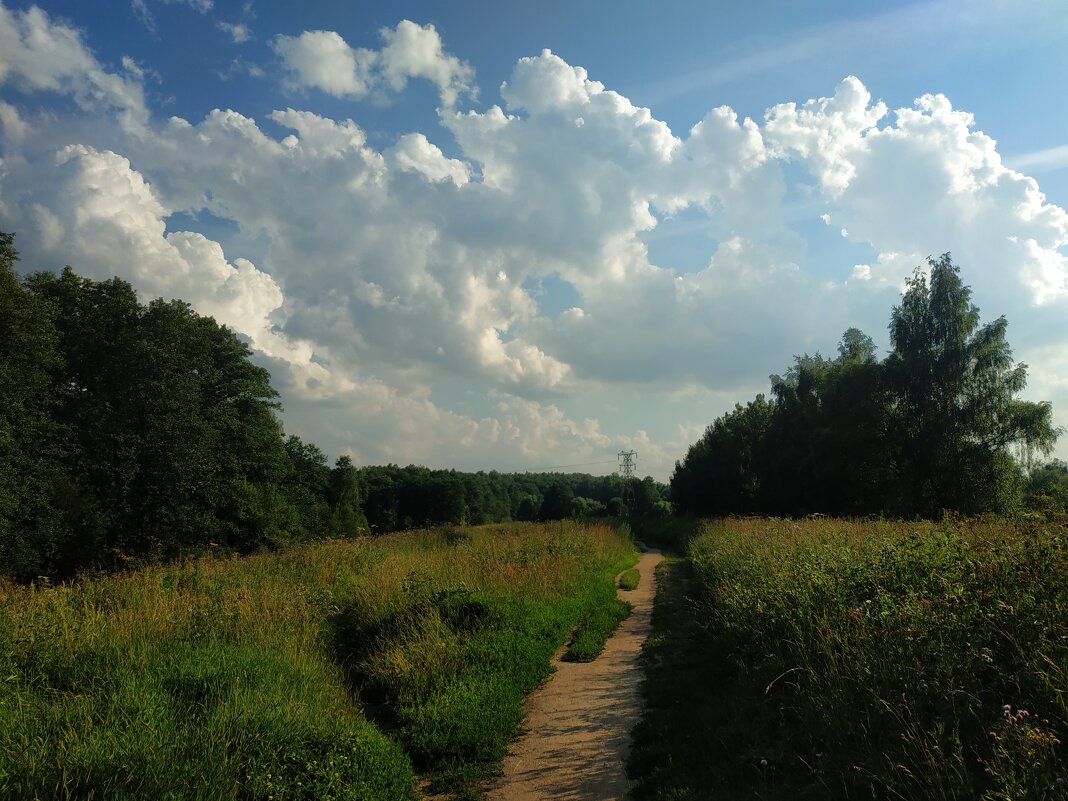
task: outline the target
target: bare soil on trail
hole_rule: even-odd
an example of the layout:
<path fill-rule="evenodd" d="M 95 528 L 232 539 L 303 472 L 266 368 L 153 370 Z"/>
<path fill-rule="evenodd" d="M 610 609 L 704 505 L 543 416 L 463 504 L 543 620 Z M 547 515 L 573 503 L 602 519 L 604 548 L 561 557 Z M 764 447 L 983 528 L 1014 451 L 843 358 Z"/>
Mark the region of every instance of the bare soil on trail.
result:
<path fill-rule="evenodd" d="M 504 775 L 487 788 L 488 801 L 624 801 L 632 787 L 624 769 L 631 745 L 631 731 L 641 717 L 640 687 L 642 674 L 639 658 L 642 645 L 650 632 L 656 577 L 653 569 L 662 558 L 658 550 L 647 550 L 636 565 L 642 577 L 636 591 L 618 591 L 618 595 L 634 604 L 632 613 L 617 629 L 598 658 L 590 663 L 561 662 L 562 648 L 554 660 L 555 675 L 528 698 L 523 734 L 513 743 L 504 763 Z"/>

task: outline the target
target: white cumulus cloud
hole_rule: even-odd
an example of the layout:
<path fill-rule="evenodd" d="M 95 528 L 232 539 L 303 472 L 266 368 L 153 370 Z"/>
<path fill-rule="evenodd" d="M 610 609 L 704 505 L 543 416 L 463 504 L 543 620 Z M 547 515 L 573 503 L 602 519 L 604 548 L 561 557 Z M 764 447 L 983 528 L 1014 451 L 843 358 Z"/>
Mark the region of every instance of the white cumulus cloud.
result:
<path fill-rule="evenodd" d="M 143 87 L 135 74 L 135 80 L 105 70 L 84 43 L 78 31 L 64 24 L 52 21 L 46 12 L 34 5 L 23 11 L 13 11 L 0 4 L 0 87 L 9 82 L 23 92 L 47 91 L 69 96 L 86 111 L 97 111 L 103 107 L 125 112 L 129 123 L 139 122 L 145 115 Z"/>
<path fill-rule="evenodd" d="M 306 31 L 297 36 L 278 35 L 271 44 L 284 63 L 292 85 L 316 88 L 337 97 L 362 98 L 370 94 L 402 91 L 410 78 L 426 79 L 437 86 L 444 106 L 452 106 L 461 94 L 474 94 L 472 67 L 444 51 L 440 36 L 433 25 L 421 26 L 403 19 L 394 29 L 382 28 L 379 34 L 385 45 L 379 50 L 350 47 L 337 32 L 322 30 Z"/>
<path fill-rule="evenodd" d="M 359 119 L 336 119 L 308 106 L 280 107 L 264 120 L 219 108 L 197 120 L 146 118 L 148 137 L 114 122 L 116 108 L 143 108 L 138 78 L 106 72 L 74 33 L 37 12 L 8 12 L 0 4 L 0 228 L 15 230 L 30 269 L 70 264 L 94 278 L 120 274 L 147 296 L 182 297 L 248 336 L 284 394 L 287 424 L 300 435 L 367 460 L 516 469 L 591 461 L 622 448 L 637 448 L 644 468 L 664 479 L 691 433 L 738 400 L 745 400 L 803 351 L 831 353 L 843 329 L 855 325 L 879 337 L 904 278 L 928 256 L 951 250 L 987 319 L 1008 315 L 1011 341 L 1030 357 L 1034 391 L 1048 392 L 1062 425 L 1068 405 L 1062 365 L 1048 350 L 1068 304 L 1068 213 L 1047 201 L 1034 180 L 1004 165 L 994 140 L 942 95 L 923 95 L 910 107 L 891 111 L 856 78 L 846 78 L 828 97 L 777 104 L 758 121 L 717 106 L 681 132 L 548 50 L 518 61 L 492 104 L 459 112 L 454 102 L 475 90 L 471 68 L 445 50 L 435 28 L 404 21 L 383 32 L 380 50 L 353 49 L 337 32 L 311 31 L 272 40 L 293 84 L 352 99 L 386 97 L 413 79 L 430 81 L 441 93 L 440 128 L 369 137 Z M 703 265 L 684 272 L 666 256 L 651 257 L 647 238 L 685 213 L 705 240 Z M 85 125 L 73 127 L 24 107 L 25 98 L 50 92 L 74 97 Z M 843 246 L 871 248 L 830 265 L 815 264 L 807 251 L 812 228 L 824 235 L 848 230 Z M 545 284 L 571 293 L 554 310 Z M 60 43 L 72 52 L 52 64 L 47 57 Z M 219 221 L 224 230 L 197 230 L 200 218 Z M 807 203 L 799 215 L 788 206 L 801 194 Z"/>

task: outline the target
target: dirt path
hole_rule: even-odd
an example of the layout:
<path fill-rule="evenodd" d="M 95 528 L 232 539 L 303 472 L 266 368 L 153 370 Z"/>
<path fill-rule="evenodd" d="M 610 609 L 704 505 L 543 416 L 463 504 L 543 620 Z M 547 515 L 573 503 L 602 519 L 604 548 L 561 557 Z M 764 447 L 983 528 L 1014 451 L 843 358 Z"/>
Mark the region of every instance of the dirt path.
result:
<path fill-rule="evenodd" d="M 504 764 L 504 776 L 488 789 L 487 801 L 622 801 L 632 786 L 624 771 L 632 730 L 640 717 L 641 705 L 639 691 L 642 673 L 638 660 L 642 644 L 649 634 L 655 587 L 654 566 L 662 559 L 658 551 L 649 550 L 642 555 L 637 566 L 642 576 L 637 590 L 618 593 L 633 604 L 633 612 L 608 641 L 603 653 L 592 663 L 573 663 L 554 660 L 556 671 L 552 678 L 528 699 L 524 733 L 514 742 Z"/>

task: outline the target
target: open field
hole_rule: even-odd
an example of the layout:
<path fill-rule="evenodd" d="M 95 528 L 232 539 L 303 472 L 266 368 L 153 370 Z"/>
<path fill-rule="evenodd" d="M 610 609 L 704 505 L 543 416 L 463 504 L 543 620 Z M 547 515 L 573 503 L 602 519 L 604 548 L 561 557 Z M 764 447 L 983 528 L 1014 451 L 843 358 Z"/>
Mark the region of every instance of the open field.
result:
<path fill-rule="evenodd" d="M 639 729 L 631 768 L 640 781 L 640 799 L 753 798 L 1050 799 L 1068 796 L 1068 537 L 1063 525 L 1020 526 L 998 521 L 945 521 L 941 523 L 854 522 L 826 519 L 796 521 L 753 518 L 708 522 L 689 545 L 689 560 L 668 565 L 647 652 L 646 719 Z"/>
<path fill-rule="evenodd" d="M 371 539 L 339 540 L 241 559 L 210 558 L 53 587 L 0 586 L 0 792 L 3 798 L 145 798 L 402 799 L 415 797 L 415 773 L 428 773 L 438 787 L 462 793 L 497 765 L 520 719 L 522 698 L 548 676 L 550 658 L 576 623 L 615 599 L 614 576 L 637 558 L 625 530 L 560 522 L 414 532 Z"/>

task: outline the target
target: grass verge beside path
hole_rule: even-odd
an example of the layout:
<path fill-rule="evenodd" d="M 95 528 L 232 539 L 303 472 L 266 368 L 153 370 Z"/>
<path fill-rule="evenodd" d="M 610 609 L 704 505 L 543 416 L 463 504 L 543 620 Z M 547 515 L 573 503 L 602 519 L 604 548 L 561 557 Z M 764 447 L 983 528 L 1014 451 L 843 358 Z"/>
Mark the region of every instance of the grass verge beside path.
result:
<path fill-rule="evenodd" d="M 404 745 L 418 769 L 430 775 L 432 792 L 451 792 L 464 799 L 477 797 L 473 788 L 480 780 L 495 775 L 522 718 L 523 698 L 551 675 L 551 659 L 576 623 L 615 603 L 615 575 L 636 561 L 636 552 L 626 533 L 606 525 L 559 524 L 483 527 L 499 536 L 454 541 L 450 552 L 428 545 L 398 580 L 400 595 L 384 606 L 378 594 L 368 594 L 342 611 L 338 624 L 338 644 L 357 692 L 373 701 L 389 731 Z"/>
<path fill-rule="evenodd" d="M 622 573 L 619 579 L 619 588 L 625 591 L 633 591 L 637 589 L 640 583 L 640 573 L 635 567 Z"/>
<path fill-rule="evenodd" d="M 651 634 L 643 646 L 642 663 L 646 674 L 643 686 L 644 715 L 635 730 L 627 772 L 637 781 L 633 797 L 638 801 L 685 801 L 720 798 L 730 779 L 722 775 L 720 765 L 729 758 L 731 735 L 731 671 L 717 659 L 714 648 L 695 618 L 687 595 L 692 587 L 692 567 L 677 556 L 667 556 L 657 567 L 657 586 Z"/>
<path fill-rule="evenodd" d="M 54 587 L 19 587 L 0 582 L 0 799 L 267 799 L 397 801 L 416 798 L 414 769 L 431 771 L 439 787 L 468 795 L 472 780 L 492 771 L 522 715 L 522 697 L 548 676 L 552 656 L 575 624 L 615 594 L 614 577 L 636 559 L 627 535 L 608 526 L 565 523 L 417 532 L 351 541 L 333 541 L 241 559 L 204 559 Z M 362 715 L 363 701 L 380 712 L 389 724 L 385 732 Z"/>
<path fill-rule="evenodd" d="M 647 716 L 637 731 L 630 769 L 639 782 L 637 799 L 820 799 L 875 798 L 996 801 L 1068 798 L 1068 529 L 1058 524 L 1035 525 L 994 520 L 893 523 L 879 521 L 735 519 L 711 523 L 690 543 L 689 562 L 670 566 L 658 593 L 653 635 L 645 651 Z"/>
<path fill-rule="evenodd" d="M 562 658 L 566 661 L 581 662 L 592 662 L 601 654 L 607 641 L 619 626 L 631 613 L 633 607 L 629 602 L 615 598 L 613 585 L 613 597 L 604 600 L 580 623 L 573 636 L 570 645 Z"/>

